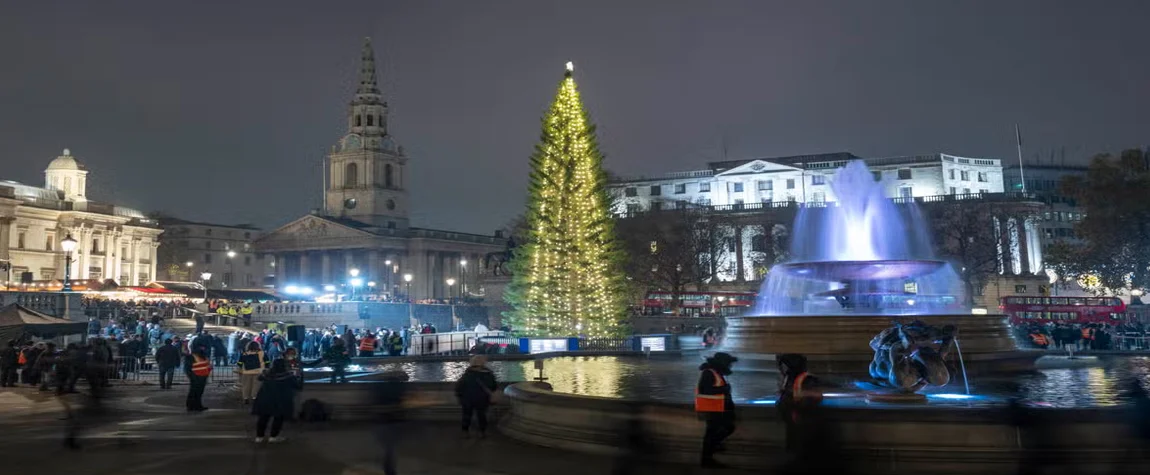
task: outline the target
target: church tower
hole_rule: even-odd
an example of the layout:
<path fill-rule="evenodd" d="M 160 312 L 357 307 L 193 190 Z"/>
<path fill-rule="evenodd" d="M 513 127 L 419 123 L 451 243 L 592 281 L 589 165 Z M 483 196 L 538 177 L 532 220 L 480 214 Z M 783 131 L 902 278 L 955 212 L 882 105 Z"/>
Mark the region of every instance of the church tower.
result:
<path fill-rule="evenodd" d="M 325 212 L 331 216 L 350 218 L 375 227 L 397 229 L 408 229 L 408 194 L 406 188 L 406 158 L 403 148 L 397 145 L 389 134 L 387 125 L 388 105 L 383 99 L 378 85 L 374 53 L 370 38 L 365 38 L 361 59 L 358 87 L 349 107 L 347 119 L 347 134 L 334 146 L 327 158 L 327 176 L 325 182 Z"/>

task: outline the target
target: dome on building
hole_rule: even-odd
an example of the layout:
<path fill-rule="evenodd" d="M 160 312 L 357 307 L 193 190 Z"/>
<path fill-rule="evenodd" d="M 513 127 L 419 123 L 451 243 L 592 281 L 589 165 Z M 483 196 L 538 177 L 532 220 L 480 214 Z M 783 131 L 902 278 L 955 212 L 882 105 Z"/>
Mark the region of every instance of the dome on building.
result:
<path fill-rule="evenodd" d="M 79 170 L 82 168 L 77 161 L 72 157 L 69 149 L 64 149 L 62 155 L 54 159 L 48 166 L 48 170 Z"/>

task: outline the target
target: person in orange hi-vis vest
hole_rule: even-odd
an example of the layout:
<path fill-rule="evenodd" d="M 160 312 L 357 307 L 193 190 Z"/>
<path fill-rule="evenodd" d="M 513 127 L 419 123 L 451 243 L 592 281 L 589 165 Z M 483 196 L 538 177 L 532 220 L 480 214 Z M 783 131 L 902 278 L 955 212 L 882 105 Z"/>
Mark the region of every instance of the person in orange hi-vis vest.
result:
<path fill-rule="evenodd" d="M 714 459 L 714 453 L 723 451 L 723 441 L 735 431 L 735 415 L 730 383 L 726 378 L 732 373 L 731 365 L 739 360 L 726 352 L 720 352 L 707 359 L 700 367 L 701 373 L 696 389 L 695 410 L 706 422 L 702 451 L 701 466 L 706 467 L 721 467 L 725 466 Z"/>
<path fill-rule="evenodd" d="M 189 412 L 201 412 L 208 409 L 202 405 L 202 397 L 212 370 L 211 362 L 202 348 L 196 347 L 192 356 L 192 364 L 188 374 L 190 383 L 188 395 L 186 401 L 186 407 Z"/>

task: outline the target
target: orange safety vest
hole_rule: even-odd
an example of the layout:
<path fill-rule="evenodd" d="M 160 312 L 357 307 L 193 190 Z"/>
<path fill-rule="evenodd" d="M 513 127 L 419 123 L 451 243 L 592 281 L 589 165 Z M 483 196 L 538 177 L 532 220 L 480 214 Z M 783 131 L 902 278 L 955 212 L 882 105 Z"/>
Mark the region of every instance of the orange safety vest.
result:
<path fill-rule="evenodd" d="M 1081 331 L 1081 335 L 1082 339 L 1088 340 L 1092 340 L 1093 338 L 1093 329 L 1091 328 L 1082 328 Z"/>
<path fill-rule="evenodd" d="M 697 385 L 695 395 L 695 411 L 703 413 L 719 413 L 725 411 L 725 394 L 710 395 L 704 394 L 699 394 Z M 713 375 L 716 381 L 715 386 L 720 387 L 726 386 L 725 379 L 716 371 L 712 369 L 708 369 Z"/>
<path fill-rule="evenodd" d="M 374 351 L 375 345 L 375 338 L 371 337 L 365 337 L 360 341 L 359 351 Z"/>
<path fill-rule="evenodd" d="M 194 360 L 192 367 L 192 373 L 197 376 L 205 377 L 209 376 L 212 370 L 212 366 L 209 360 L 205 358 L 201 358 L 197 356 L 193 356 Z"/>

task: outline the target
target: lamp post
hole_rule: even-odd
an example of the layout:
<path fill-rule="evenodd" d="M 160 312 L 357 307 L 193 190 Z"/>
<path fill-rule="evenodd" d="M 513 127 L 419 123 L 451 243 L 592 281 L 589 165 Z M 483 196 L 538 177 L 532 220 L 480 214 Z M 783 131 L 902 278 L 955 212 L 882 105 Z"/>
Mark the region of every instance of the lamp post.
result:
<path fill-rule="evenodd" d="M 448 287 L 448 302 L 451 308 L 452 326 L 457 329 L 459 329 L 459 325 L 457 320 L 456 313 L 455 303 L 452 297 L 452 288 L 457 281 L 453 278 L 447 278 L 445 281 Z"/>
<path fill-rule="evenodd" d="M 349 282 L 351 289 L 350 294 L 350 298 L 353 302 L 355 299 L 355 292 L 357 287 L 363 283 L 362 279 L 358 278 L 360 272 L 358 268 L 351 268 L 348 272 L 349 276 L 351 277 L 348 282 Z"/>
<path fill-rule="evenodd" d="M 409 273 L 403 274 L 403 279 L 406 284 L 406 298 L 408 302 L 409 314 L 409 324 L 413 324 L 414 316 L 413 317 L 414 309 L 413 301 L 410 294 L 411 282 L 413 279 L 413 275 Z"/>
<path fill-rule="evenodd" d="M 403 279 L 406 284 L 406 293 L 405 298 L 410 302 L 412 301 L 411 296 L 411 282 L 413 279 L 413 275 L 409 273 L 403 275 Z"/>
<path fill-rule="evenodd" d="M 466 283 L 467 285 L 467 269 L 466 267 L 468 262 L 465 258 L 460 260 L 461 272 L 460 276 L 461 282 L 461 288 L 460 295 L 461 297 L 466 294 L 467 290 Z"/>
<path fill-rule="evenodd" d="M 229 250 L 226 255 L 227 256 L 229 271 L 225 279 L 224 286 L 231 286 L 234 278 L 234 266 L 233 264 L 236 253 L 235 251 Z"/>
<path fill-rule="evenodd" d="M 187 276 L 188 281 L 191 281 L 192 277 L 192 268 L 194 264 L 192 261 L 187 261 L 185 264 L 187 271 L 188 275 Z"/>
<path fill-rule="evenodd" d="M 392 292 L 392 261 L 389 259 L 385 260 L 385 264 L 387 276 L 384 282 L 384 286 L 387 292 Z"/>
<path fill-rule="evenodd" d="M 61 248 L 65 253 L 65 274 L 63 284 L 62 291 L 72 291 L 71 280 L 70 276 L 71 270 L 72 253 L 75 249 L 78 243 L 69 233 L 61 242 Z"/>
<path fill-rule="evenodd" d="M 722 303 L 725 299 L 726 297 L 721 295 L 716 297 L 716 299 L 718 302 L 718 310 L 719 311 L 715 312 L 722 316 Z"/>
<path fill-rule="evenodd" d="M 208 285 L 213 274 L 209 272 L 204 272 L 200 274 L 200 275 L 204 289 L 204 302 L 207 303 L 208 297 Z"/>
<path fill-rule="evenodd" d="M 447 295 L 450 303 L 454 299 L 453 292 L 453 287 L 457 280 L 453 278 L 449 278 L 445 281 L 449 289 L 448 290 Z"/>

